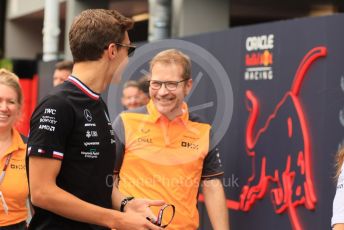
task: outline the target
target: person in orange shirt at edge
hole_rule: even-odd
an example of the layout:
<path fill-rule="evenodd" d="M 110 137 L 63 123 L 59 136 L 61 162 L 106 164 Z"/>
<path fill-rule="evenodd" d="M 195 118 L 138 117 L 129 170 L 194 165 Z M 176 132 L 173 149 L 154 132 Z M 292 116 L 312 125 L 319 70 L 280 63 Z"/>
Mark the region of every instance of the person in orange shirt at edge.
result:
<path fill-rule="evenodd" d="M 0 168 L 0 230 L 22 230 L 26 229 L 26 221 L 28 214 L 26 203 L 28 196 L 28 184 L 25 164 L 26 146 L 23 141 L 21 136 L 14 126 L 20 117 L 23 98 L 21 88 L 19 84 L 19 80 L 17 76 L 11 72 L 4 69 L 0 69 L 0 161 L 1 159 Z"/>
<path fill-rule="evenodd" d="M 175 216 L 167 228 L 173 230 L 196 230 L 199 225 L 199 216 L 197 208 L 197 199 L 200 185 L 202 186 L 205 204 L 214 230 L 229 230 L 229 218 L 222 181 L 223 173 L 219 152 L 217 148 L 212 148 L 211 131 L 211 126 L 201 120 L 194 114 L 188 112 L 188 107 L 184 100 L 192 88 L 191 69 L 191 62 L 189 57 L 177 49 L 169 49 L 159 53 L 150 61 L 150 69 L 151 77 L 149 83 L 149 88 L 151 100 L 148 105 L 131 111 L 125 111 L 118 115 L 113 124 L 116 135 L 116 151 L 117 157 L 115 169 L 116 181 L 120 191 L 127 196 L 140 197 L 146 197 L 152 199 L 161 199 L 175 206 Z"/>

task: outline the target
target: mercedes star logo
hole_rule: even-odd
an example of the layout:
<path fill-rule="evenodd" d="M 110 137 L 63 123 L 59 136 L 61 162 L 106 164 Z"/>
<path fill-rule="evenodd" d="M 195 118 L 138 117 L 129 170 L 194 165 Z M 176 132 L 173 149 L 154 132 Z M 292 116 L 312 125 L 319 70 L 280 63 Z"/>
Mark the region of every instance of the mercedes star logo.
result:
<path fill-rule="evenodd" d="M 87 121 L 90 122 L 92 121 L 92 117 L 91 112 L 87 109 L 84 110 L 84 115 Z"/>

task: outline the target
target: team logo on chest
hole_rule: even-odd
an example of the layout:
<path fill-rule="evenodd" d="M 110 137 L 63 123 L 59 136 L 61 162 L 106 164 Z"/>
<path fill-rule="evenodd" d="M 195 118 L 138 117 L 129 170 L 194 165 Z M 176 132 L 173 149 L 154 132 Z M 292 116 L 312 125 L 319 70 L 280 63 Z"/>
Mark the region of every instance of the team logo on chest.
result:
<path fill-rule="evenodd" d="M 92 116 L 91 112 L 87 109 L 84 110 L 84 115 L 87 121 L 90 122 L 92 121 Z"/>
<path fill-rule="evenodd" d="M 138 142 L 142 142 L 151 144 L 152 142 L 152 138 L 146 137 L 139 137 L 137 140 Z"/>
<path fill-rule="evenodd" d="M 198 150 L 199 149 L 199 145 L 197 144 L 186 141 L 182 141 L 181 143 L 181 147 L 192 149 Z"/>

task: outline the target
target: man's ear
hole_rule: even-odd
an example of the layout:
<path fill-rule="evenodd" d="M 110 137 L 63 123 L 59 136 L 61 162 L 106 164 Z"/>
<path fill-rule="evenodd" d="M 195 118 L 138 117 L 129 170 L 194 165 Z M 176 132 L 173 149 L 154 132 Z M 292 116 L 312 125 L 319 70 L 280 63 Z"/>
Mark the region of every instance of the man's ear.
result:
<path fill-rule="evenodd" d="M 115 58 L 117 55 L 117 51 L 116 46 L 113 46 L 111 52 L 112 58 Z"/>
<path fill-rule="evenodd" d="M 193 81 L 190 77 L 190 79 L 186 81 L 186 94 L 187 96 L 190 92 L 192 88 L 193 82 Z"/>
<path fill-rule="evenodd" d="M 106 52 L 107 52 L 108 56 L 112 59 L 113 58 L 117 55 L 117 50 L 115 44 L 111 43 L 113 44 L 110 44 Z"/>

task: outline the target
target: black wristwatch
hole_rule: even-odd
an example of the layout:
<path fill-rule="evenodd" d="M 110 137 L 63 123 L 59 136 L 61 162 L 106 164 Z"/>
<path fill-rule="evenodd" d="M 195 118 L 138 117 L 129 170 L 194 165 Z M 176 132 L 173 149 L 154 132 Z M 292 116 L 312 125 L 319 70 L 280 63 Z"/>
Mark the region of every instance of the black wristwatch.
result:
<path fill-rule="evenodd" d="M 135 198 L 133 197 L 128 197 L 124 198 L 121 202 L 120 209 L 121 212 L 124 212 L 124 208 L 128 203 L 130 201 Z"/>

